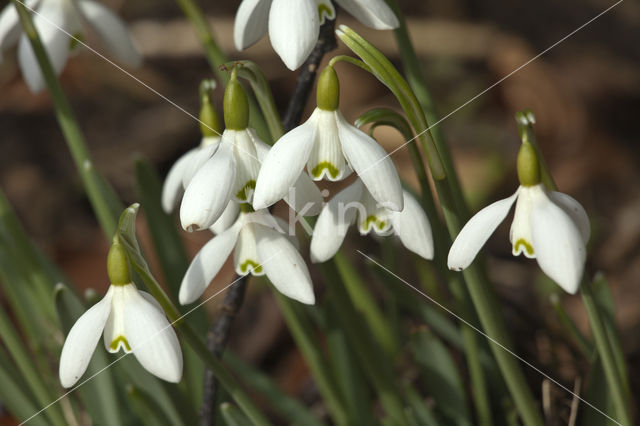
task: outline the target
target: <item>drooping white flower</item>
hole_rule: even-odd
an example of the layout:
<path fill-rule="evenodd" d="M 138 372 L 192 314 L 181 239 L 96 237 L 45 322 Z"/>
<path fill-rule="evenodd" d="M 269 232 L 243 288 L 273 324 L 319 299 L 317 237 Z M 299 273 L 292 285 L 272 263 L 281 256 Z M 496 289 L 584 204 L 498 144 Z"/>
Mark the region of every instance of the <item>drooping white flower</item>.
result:
<path fill-rule="evenodd" d="M 108 8 L 96 1 L 90 0 L 38 0 L 25 3 L 29 8 L 35 10 L 33 21 L 55 71 L 58 75 L 64 67 L 74 43 L 70 36 L 83 40 L 95 38 L 106 48 L 108 53 L 128 66 L 138 66 L 141 62 L 141 58 L 133 44 L 128 31 L 121 19 Z M 26 82 L 32 92 L 39 92 L 46 86 L 37 60 L 27 37 L 22 33 L 17 13 L 13 4 L 8 4 L 0 15 L 0 62 L 2 52 L 13 45 L 17 44 L 19 65 Z"/>
<path fill-rule="evenodd" d="M 266 211 L 241 213 L 235 224 L 206 243 L 194 258 L 183 278 L 179 293 L 179 300 L 181 304 L 191 303 L 201 296 L 205 289 L 218 273 L 232 251 L 236 273 L 240 275 L 266 275 L 276 288 L 285 295 L 304 304 L 314 304 L 315 298 L 309 272 L 303 259 L 289 237 L 285 233 L 288 229 L 288 224 L 272 216 Z"/>
<path fill-rule="evenodd" d="M 273 47 L 288 68 L 292 70 L 297 69 L 305 61 L 317 42 L 320 28 L 325 19 L 335 19 L 335 10 L 330 0 L 243 0 L 236 14 L 234 28 L 234 39 L 237 50 L 243 50 L 258 41 L 268 30 L 271 43 Z M 399 24 L 397 17 L 383 0 L 337 0 L 338 4 L 365 25 L 377 29 L 384 30 L 397 28 Z"/>
<path fill-rule="evenodd" d="M 182 376 L 183 360 L 178 338 L 157 301 L 150 294 L 138 290 L 131 281 L 127 261 L 122 248 L 116 242 L 109 253 L 108 266 L 109 276 L 112 283 L 103 299 L 91 307 L 78 319 L 69 332 L 65 341 L 60 358 L 59 375 L 61 383 L 64 387 L 72 387 L 85 372 L 101 335 L 105 334 L 103 339 L 106 350 L 114 354 L 122 349 L 127 353 L 131 352 L 146 370 L 164 380 L 176 383 L 180 381 Z"/>
<path fill-rule="evenodd" d="M 192 157 L 187 171 L 196 170 L 195 174 L 186 187 L 180 210 L 180 217 L 183 228 L 189 231 L 211 227 L 220 217 L 231 202 L 244 203 L 251 202 L 261 163 L 271 148 L 259 138 L 253 129 L 249 128 L 243 130 L 225 130 L 218 144 L 205 148 Z M 292 192 L 283 198 L 297 211 L 304 211 L 308 215 L 315 215 L 319 213 L 322 203 L 322 195 L 308 176 L 300 176 L 292 186 Z"/>
<path fill-rule="evenodd" d="M 547 190 L 537 177 L 522 184 L 512 196 L 494 203 L 479 211 L 462 229 L 453 243 L 448 256 L 448 265 L 451 270 L 462 270 L 469 266 L 479 251 L 497 227 L 505 218 L 515 201 L 516 209 L 510 232 L 510 240 L 514 257 L 522 253 L 527 257 L 536 259 L 543 272 L 569 293 L 575 294 L 580 284 L 586 259 L 586 245 L 590 236 L 590 228 L 588 216 L 581 205 L 573 198 L 563 193 Z M 536 159 L 535 167 L 529 168 L 537 173 L 538 164 Z M 519 176 L 520 172 L 520 154 L 519 156 Z"/>
<path fill-rule="evenodd" d="M 256 184 L 253 205 L 256 210 L 268 207 L 283 197 L 296 180 L 302 175 L 305 165 L 313 180 L 328 179 L 334 181 L 343 179 L 355 171 L 375 200 L 390 210 L 401 211 L 403 207 L 403 196 L 400 180 L 392 161 L 382 147 L 371 137 L 346 121 L 341 112 L 337 109 L 339 85 L 335 71 L 329 65 L 322 73 L 318 81 L 317 107 L 307 121 L 284 135 L 277 141 L 264 159 Z"/>
<path fill-rule="evenodd" d="M 324 262 L 333 257 L 340 247 L 345 237 L 349 226 L 357 221 L 360 234 L 365 235 L 373 231 L 380 235 L 386 235 L 392 232 L 396 234 L 406 248 L 426 259 L 432 259 L 434 250 L 433 238 L 429 220 L 416 199 L 408 191 L 403 191 L 404 203 L 404 209 L 400 212 L 389 210 L 379 205 L 364 186 L 359 179 L 335 195 L 324 207 L 317 220 L 313 233 L 310 249 L 311 258 L 313 262 Z"/>

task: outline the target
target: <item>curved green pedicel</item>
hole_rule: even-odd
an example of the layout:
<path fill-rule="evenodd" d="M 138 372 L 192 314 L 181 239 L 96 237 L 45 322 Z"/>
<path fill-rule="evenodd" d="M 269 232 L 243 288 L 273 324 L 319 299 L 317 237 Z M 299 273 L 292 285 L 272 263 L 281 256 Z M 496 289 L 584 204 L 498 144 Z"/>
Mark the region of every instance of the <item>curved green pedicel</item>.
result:
<path fill-rule="evenodd" d="M 109 279 L 112 285 L 119 286 L 123 286 L 132 283 L 132 280 L 127 257 L 125 251 L 118 241 L 114 241 L 108 254 L 107 261 L 107 270 Z"/>
<path fill-rule="evenodd" d="M 120 335 L 115 339 L 110 344 L 109 348 L 115 351 L 119 346 L 121 342 L 124 346 L 126 351 L 131 351 L 131 348 L 127 340 L 124 336 Z"/>
<path fill-rule="evenodd" d="M 522 186 L 533 186 L 538 185 L 541 181 L 539 163 L 535 149 L 530 143 L 526 142 L 521 145 L 517 158 L 517 169 L 519 181 Z"/>
<path fill-rule="evenodd" d="M 337 74 L 332 66 L 326 66 L 318 78 L 317 86 L 316 99 L 317 107 L 322 110 L 330 111 L 334 111 L 338 109 L 339 103 L 340 86 Z"/>
<path fill-rule="evenodd" d="M 311 171 L 311 174 L 316 178 L 320 178 L 324 170 L 327 170 L 329 174 L 333 179 L 337 179 L 340 173 L 339 169 L 331 163 L 327 161 L 318 163 Z"/>
<path fill-rule="evenodd" d="M 246 201 L 248 198 L 249 191 L 251 191 L 251 194 L 255 189 L 256 185 L 256 181 L 252 179 L 247 182 L 236 194 L 236 198 L 240 199 L 238 200 Z"/>
<path fill-rule="evenodd" d="M 365 232 L 369 229 L 371 224 L 380 231 L 384 230 L 387 224 L 387 222 L 383 220 L 378 219 L 376 215 L 368 215 L 361 227 L 362 231 Z"/>
<path fill-rule="evenodd" d="M 249 267 L 251 267 L 255 273 L 262 273 L 262 266 L 254 261 L 250 259 L 248 259 L 240 265 L 239 266 L 240 271 L 244 274 L 247 274 L 249 271 Z"/>
<path fill-rule="evenodd" d="M 525 251 L 526 251 L 529 256 L 534 256 L 534 251 L 532 246 L 530 243 L 523 239 L 518 239 L 515 244 L 514 247 L 514 251 L 517 253 L 520 246 L 523 246 Z"/>

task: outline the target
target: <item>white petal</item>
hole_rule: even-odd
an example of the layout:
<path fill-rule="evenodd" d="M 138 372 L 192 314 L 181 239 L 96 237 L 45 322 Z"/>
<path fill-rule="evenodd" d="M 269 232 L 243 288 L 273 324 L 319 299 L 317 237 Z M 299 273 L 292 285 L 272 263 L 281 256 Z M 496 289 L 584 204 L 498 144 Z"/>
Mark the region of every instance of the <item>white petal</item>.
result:
<path fill-rule="evenodd" d="M 299 176 L 292 189 L 292 192 L 284 197 L 284 201 L 292 208 L 305 216 L 315 216 L 319 214 L 322 208 L 323 200 L 322 194 L 311 178 L 307 174 L 303 172 Z"/>
<path fill-rule="evenodd" d="M 316 2 L 320 19 L 320 25 L 324 24 L 326 19 L 333 20 L 336 18 L 336 14 L 334 5 L 333 5 L 331 0 L 316 0 Z"/>
<path fill-rule="evenodd" d="M 401 184 L 393 162 L 384 149 L 372 138 L 346 121 L 340 112 L 336 110 L 336 116 L 338 120 L 338 129 L 343 152 L 349 163 L 358 175 L 372 196 L 384 207 L 394 211 L 401 211 L 403 207 L 403 196 Z"/>
<path fill-rule="evenodd" d="M 370 27 L 381 30 L 394 29 L 399 26 L 399 21 L 389 6 L 382 0 L 336 0 L 339 5 L 362 23 Z"/>
<path fill-rule="evenodd" d="M 256 181 L 260 167 L 256 146 L 251 133 L 246 129 L 241 131 L 229 130 L 225 130 L 225 137 L 233 138 L 234 154 L 236 162 L 236 175 L 233 192 L 236 201 L 241 202 L 251 202 L 253 195 Z"/>
<path fill-rule="evenodd" d="M 286 196 L 289 190 L 296 182 L 303 169 L 311 151 L 314 141 L 316 128 L 313 122 L 307 121 L 284 135 L 278 140 L 264 158 L 258 177 L 254 194 L 253 205 L 255 210 L 266 208 Z"/>
<path fill-rule="evenodd" d="M 290 70 L 294 70 L 301 66 L 315 46 L 319 35 L 319 18 L 316 3 L 312 0 L 273 0 L 269 15 L 269 35 L 272 46 Z"/>
<path fill-rule="evenodd" d="M 309 272 L 301 255 L 285 236 L 270 228 L 255 223 L 254 227 L 257 239 L 257 246 L 260 262 L 268 278 L 279 291 L 286 296 L 305 304 L 315 304 L 315 298 Z"/>
<path fill-rule="evenodd" d="M 131 352 L 131 347 L 126 337 L 124 310 L 126 289 L 135 289 L 135 285 L 131 283 L 123 286 L 111 286 L 112 296 L 112 307 L 110 316 L 104 327 L 103 342 L 106 350 L 111 353 L 116 353 L 122 349 L 126 353 Z"/>
<path fill-rule="evenodd" d="M 74 385 L 86 370 L 90 361 L 92 355 L 103 331 L 111 310 L 111 300 L 112 292 L 110 288 L 103 299 L 94 305 L 81 316 L 72 327 L 68 334 L 63 347 L 60 360 L 59 373 L 60 381 L 63 387 L 68 388 Z"/>
<path fill-rule="evenodd" d="M 316 180 L 327 179 L 333 181 L 338 181 L 347 177 L 353 170 L 348 166 L 342 150 L 338 128 L 337 113 L 334 111 L 328 111 L 316 108 L 308 121 L 315 121 L 317 129 L 316 139 L 311 153 L 307 162 L 307 168 L 310 175 Z"/>
<path fill-rule="evenodd" d="M 386 235 L 391 227 L 391 223 L 390 218 L 393 211 L 384 208 L 373 198 L 366 188 L 364 188 L 362 194 L 360 202 L 362 203 L 363 213 L 358 216 L 358 228 L 361 235 L 367 235 L 372 229 L 378 235 Z"/>
<path fill-rule="evenodd" d="M 238 50 L 243 50 L 258 41 L 267 31 L 269 10 L 271 6 L 271 0 L 243 0 L 239 7 L 235 17 L 234 28 L 234 39 L 235 45 Z"/>
<path fill-rule="evenodd" d="M 195 175 L 206 162 L 214 155 L 217 150 L 219 145 L 220 137 L 209 137 L 207 138 L 203 138 L 203 141 L 197 149 L 196 147 L 196 153 L 190 158 L 189 162 L 185 167 L 182 179 L 182 186 L 185 190 Z M 205 140 L 212 140 L 213 142 L 204 143 Z"/>
<path fill-rule="evenodd" d="M 404 208 L 402 212 L 392 212 L 391 218 L 393 229 L 398 236 L 405 247 L 417 254 L 426 259 L 433 259 L 434 251 L 434 246 L 432 232 L 429 220 L 426 214 L 416 199 L 408 192 L 404 190 Z"/>
<path fill-rule="evenodd" d="M 14 4 L 8 3 L 0 14 L 0 63 L 2 60 L 2 52 L 18 42 L 21 31 L 18 15 Z M 31 1 L 26 2 L 28 8 L 33 9 L 37 2 Z"/>
<path fill-rule="evenodd" d="M 348 230 L 349 225 L 354 222 L 361 206 L 360 201 L 363 188 L 361 180 L 356 180 L 355 182 L 338 193 L 326 204 L 318 217 L 314 229 L 310 246 L 310 254 L 312 262 L 316 263 L 320 262 L 324 262 L 333 257 L 342 244 Z"/>
<path fill-rule="evenodd" d="M 513 195 L 505 199 L 495 202 L 481 210 L 467 222 L 458 235 L 452 245 L 448 255 L 448 268 L 454 270 L 463 270 L 471 264 L 478 252 L 498 226 L 505 218 L 518 195 L 519 189 Z"/>
<path fill-rule="evenodd" d="M 128 30 L 122 20 L 108 8 L 98 2 L 90 0 L 81 0 L 78 4 L 91 29 L 95 32 L 105 46 L 112 55 L 122 62 L 130 66 L 135 67 L 139 66 L 142 62 L 142 58 L 134 46 Z"/>
<path fill-rule="evenodd" d="M 182 378 L 183 360 L 180 345 L 174 329 L 169 323 L 163 312 L 158 309 L 155 305 L 149 302 L 132 286 L 128 291 L 124 308 L 125 324 L 125 332 L 133 353 L 140 363 L 147 371 L 164 380 L 175 383 L 179 382 Z"/>
<path fill-rule="evenodd" d="M 72 34 L 73 30 L 70 26 L 67 8 L 55 2 L 44 2 L 38 11 L 33 17 L 33 21 L 48 55 L 55 72 L 59 75 L 67 61 L 70 43 L 70 37 L 58 28 L 59 27 Z M 23 34 L 20 38 L 18 48 L 18 59 L 23 76 L 31 91 L 35 93 L 44 89 L 45 83 L 39 65 L 27 36 Z"/>
<path fill-rule="evenodd" d="M 193 302 L 199 298 L 209 284 L 218 273 L 236 244 L 238 233 L 240 230 L 240 226 L 233 226 L 212 239 L 204 245 L 194 258 L 184 276 L 179 291 L 179 300 L 182 305 L 188 304 Z"/>
<path fill-rule="evenodd" d="M 551 200 L 561 207 L 573 220 L 577 226 L 583 238 L 583 242 L 585 245 L 589 241 L 591 229 L 588 215 L 580 203 L 572 197 L 566 194 L 556 191 L 552 191 L 547 194 Z"/>
<path fill-rule="evenodd" d="M 543 189 L 541 185 L 534 186 L 522 186 L 520 187 L 513 220 L 510 230 L 509 237 L 512 247 L 512 254 L 515 256 L 522 254 L 529 258 L 535 258 L 536 254 L 532 243 L 530 218 L 532 206 L 532 197 Z"/>
<path fill-rule="evenodd" d="M 238 236 L 238 240 L 234 252 L 234 262 L 236 273 L 242 276 L 250 273 L 255 276 L 264 275 L 264 270 L 260 264 L 259 256 L 257 251 L 256 238 L 254 227 L 255 225 L 251 223 L 247 223 L 243 227 Z"/>
<path fill-rule="evenodd" d="M 532 241 L 539 265 L 544 272 L 567 292 L 574 295 L 577 290 L 582 277 L 586 256 L 586 251 L 581 233 L 573 219 L 560 207 L 543 195 L 535 199 L 532 207 L 531 218 Z"/>
<path fill-rule="evenodd" d="M 230 227 L 236 222 L 238 215 L 240 211 L 240 205 L 234 201 L 230 201 L 220 217 L 218 219 L 209 229 L 216 234 L 220 234 L 224 231 Z"/>
<path fill-rule="evenodd" d="M 236 170 L 235 161 L 231 145 L 221 142 L 216 152 L 197 172 L 185 190 L 180 210 L 180 218 L 183 229 L 191 231 L 195 229 L 203 229 L 212 226 L 221 215 L 231 199 Z"/>
<path fill-rule="evenodd" d="M 171 213 L 178 204 L 178 202 L 183 193 L 184 189 L 182 182 L 185 171 L 192 158 L 198 150 L 197 148 L 193 148 L 181 156 L 174 164 L 169 171 L 163 185 L 161 198 L 163 210 L 167 213 Z"/>

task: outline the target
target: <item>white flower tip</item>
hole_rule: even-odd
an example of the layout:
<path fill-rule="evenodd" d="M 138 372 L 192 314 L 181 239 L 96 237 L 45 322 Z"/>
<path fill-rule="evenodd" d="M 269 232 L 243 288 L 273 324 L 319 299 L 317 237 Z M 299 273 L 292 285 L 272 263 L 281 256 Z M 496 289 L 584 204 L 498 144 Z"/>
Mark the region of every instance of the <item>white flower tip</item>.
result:
<path fill-rule="evenodd" d="M 71 373 L 71 372 L 65 370 L 64 372 L 62 368 L 61 367 L 59 374 L 60 381 L 61 385 L 65 388 L 70 388 L 74 386 L 76 384 L 80 377 L 79 375 Z"/>
<path fill-rule="evenodd" d="M 289 296 L 295 300 L 296 300 L 301 303 L 308 305 L 314 305 L 315 303 L 315 297 L 314 293 L 312 289 L 309 290 L 311 291 L 306 292 L 308 291 L 301 292 L 294 297 Z"/>
<path fill-rule="evenodd" d="M 268 208 L 270 206 L 269 205 L 266 201 L 262 195 L 263 193 L 254 192 L 252 205 L 254 210 L 257 211 Z"/>

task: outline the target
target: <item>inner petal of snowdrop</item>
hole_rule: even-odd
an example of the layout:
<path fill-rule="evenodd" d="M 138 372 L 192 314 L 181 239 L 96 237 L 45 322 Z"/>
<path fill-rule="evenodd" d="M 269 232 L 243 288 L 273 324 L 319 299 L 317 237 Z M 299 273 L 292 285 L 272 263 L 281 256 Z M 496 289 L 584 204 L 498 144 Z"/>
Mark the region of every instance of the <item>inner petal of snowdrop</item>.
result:
<path fill-rule="evenodd" d="M 327 111 L 317 108 L 309 119 L 315 121 L 317 127 L 316 138 L 307 165 L 309 172 L 314 180 L 318 180 L 327 179 L 331 181 L 339 181 L 348 175 L 347 166 L 342 150 L 338 133 L 337 122 L 334 111 Z"/>
<path fill-rule="evenodd" d="M 238 131 L 228 130 L 230 137 L 233 137 L 234 145 L 234 153 L 237 165 L 236 176 L 233 193 L 236 199 L 240 202 L 250 202 L 256 185 L 256 181 L 260 167 L 255 144 L 247 130 L 242 130 Z"/>
<path fill-rule="evenodd" d="M 125 328 L 124 307 L 129 297 L 131 297 L 131 292 L 137 292 L 133 284 L 127 284 L 122 286 L 118 285 L 113 285 L 113 290 L 112 307 L 110 315 L 105 326 L 104 335 L 104 342 L 106 350 L 112 353 L 116 353 L 122 348 L 126 354 L 131 352 L 131 347 L 125 335 Z"/>
<path fill-rule="evenodd" d="M 530 217 L 532 206 L 532 198 L 538 195 L 542 190 L 539 185 L 529 187 L 523 186 L 519 189 L 519 194 L 517 199 L 514 217 L 510 230 L 510 241 L 512 244 L 512 252 L 515 257 L 522 253 L 529 258 L 536 258 L 532 242 Z M 541 196 L 546 196 L 542 192 Z"/>
<path fill-rule="evenodd" d="M 256 243 L 255 226 L 262 226 L 252 223 L 247 223 L 242 228 L 239 234 L 234 253 L 234 263 L 236 271 L 239 275 L 246 275 L 250 273 L 255 276 L 264 275 L 264 271 L 260 263 Z"/>
<path fill-rule="evenodd" d="M 335 9 L 330 0 L 316 0 L 318 5 L 318 12 L 320 20 L 320 26 L 324 23 L 326 18 L 327 19 L 331 20 L 335 19 Z"/>
<path fill-rule="evenodd" d="M 372 230 L 379 234 L 382 234 L 389 230 L 391 226 L 389 211 L 383 207 L 379 205 L 367 190 L 363 188 L 361 200 L 364 209 L 359 210 L 358 225 L 361 234 L 366 235 Z"/>

